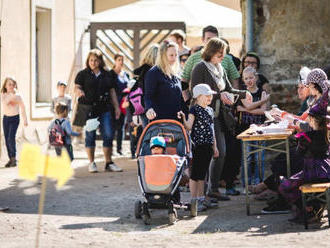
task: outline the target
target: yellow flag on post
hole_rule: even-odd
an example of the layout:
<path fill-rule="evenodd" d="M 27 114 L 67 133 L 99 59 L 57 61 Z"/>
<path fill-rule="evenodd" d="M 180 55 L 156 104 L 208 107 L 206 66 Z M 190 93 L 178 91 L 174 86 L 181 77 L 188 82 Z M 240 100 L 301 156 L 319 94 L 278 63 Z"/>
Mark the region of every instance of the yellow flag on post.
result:
<path fill-rule="evenodd" d="M 43 176 L 51 178 L 57 180 L 57 187 L 61 187 L 71 178 L 73 174 L 73 170 L 71 166 L 71 161 L 68 154 L 64 148 L 61 155 L 62 156 L 51 156 L 43 154 L 39 145 L 24 144 L 22 149 L 18 166 L 19 172 L 19 176 L 24 179 L 31 180 L 36 180 L 38 176 Z M 47 164 L 47 169 L 45 170 L 46 162 Z"/>

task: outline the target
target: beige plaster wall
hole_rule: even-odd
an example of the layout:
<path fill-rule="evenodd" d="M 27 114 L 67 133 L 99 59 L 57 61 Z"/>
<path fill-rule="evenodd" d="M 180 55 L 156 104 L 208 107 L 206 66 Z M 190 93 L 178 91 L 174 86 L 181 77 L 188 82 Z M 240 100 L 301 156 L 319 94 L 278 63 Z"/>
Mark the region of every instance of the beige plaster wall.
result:
<path fill-rule="evenodd" d="M 9 76 L 13 77 L 17 80 L 19 92 L 20 92 L 26 104 L 30 102 L 30 28 L 30 6 L 29 1 L 13 0 L 10 1 L 6 0 L 2 0 L 2 5 L 1 36 L 1 85 L 5 77 Z M 29 108 L 27 108 L 27 113 L 29 116 Z"/>
<path fill-rule="evenodd" d="M 53 80 L 54 80 L 53 87 L 53 93 L 57 94 L 56 93 L 56 82 L 60 80 L 68 81 L 70 74 L 71 70 L 74 70 L 75 56 L 75 24 L 74 1 L 72 0 L 68 1 L 66 0 L 56 0 L 55 30 L 54 35 L 55 35 L 54 52 L 55 50 Z"/>
<path fill-rule="evenodd" d="M 33 30 L 35 29 L 35 7 L 50 8 L 52 13 L 52 25 L 51 52 L 52 56 L 51 61 L 51 79 L 52 95 L 56 95 L 56 82 L 59 80 L 68 80 L 74 62 L 75 44 L 75 40 L 74 27 L 75 23 L 74 6 L 74 0 L 33 0 L 29 1 L 15 0 L 2 0 L 1 45 L 1 84 L 6 76 L 12 76 L 17 79 L 19 91 L 22 96 L 25 103 L 29 120 L 48 120 L 53 116 L 50 112 L 48 106 L 42 106 L 36 107 L 34 100 L 33 93 L 35 89 L 34 83 L 34 75 L 35 55 L 34 53 L 35 39 Z"/>

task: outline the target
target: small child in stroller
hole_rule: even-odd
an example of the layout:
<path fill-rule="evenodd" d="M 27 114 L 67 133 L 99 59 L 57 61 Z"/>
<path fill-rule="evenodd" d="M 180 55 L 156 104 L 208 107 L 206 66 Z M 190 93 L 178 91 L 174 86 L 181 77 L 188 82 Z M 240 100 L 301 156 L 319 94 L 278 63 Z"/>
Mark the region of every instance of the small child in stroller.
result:
<path fill-rule="evenodd" d="M 151 138 L 150 143 L 151 154 L 154 155 L 165 154 L 166 146 L 166 142 L 164 138 L 160 136 L 156 136 Z"/>

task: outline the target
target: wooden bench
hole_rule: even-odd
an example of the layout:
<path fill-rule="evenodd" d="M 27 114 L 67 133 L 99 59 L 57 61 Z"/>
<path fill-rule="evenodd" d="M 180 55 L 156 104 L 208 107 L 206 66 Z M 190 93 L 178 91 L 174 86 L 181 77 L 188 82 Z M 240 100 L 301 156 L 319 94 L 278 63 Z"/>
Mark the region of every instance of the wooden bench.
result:
<path fill-rule="evenodd" d="M 308 225 L 306 209 L 306 205 L 307 201 L 314 199 L 318 200 L 323 203 L 326 203 L 328 212 L 328 216 L 329 228 L 330 226 L 330 183 L 315 183 L 313 184 L 305 184 L 299 187 L 299 188 L 302 193 L 303 208 L 304 216 L 304 221 L 305 229 L 308 229 Z M 325 195 L 325 199 L 324 201 L 324 197 Z"/>

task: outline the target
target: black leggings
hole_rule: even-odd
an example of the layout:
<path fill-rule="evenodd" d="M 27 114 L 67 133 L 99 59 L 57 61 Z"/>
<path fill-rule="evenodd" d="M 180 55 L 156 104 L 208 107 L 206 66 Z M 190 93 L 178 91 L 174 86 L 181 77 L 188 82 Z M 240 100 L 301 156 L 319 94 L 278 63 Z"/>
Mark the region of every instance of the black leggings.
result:
<path fill-rule="evenodd" d="M 198 145 L 193 147 L 192 151 L 193 155 L 192 162 L 192 167 L 191 174 L 190 178 L 195 181 L 201 180 L 205 180 L 206 174 L 209 168 L 213 153 L 213 149 L 211 144 L 205 144 L 203 145 Z"/>

